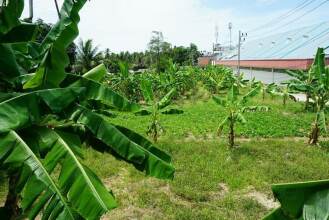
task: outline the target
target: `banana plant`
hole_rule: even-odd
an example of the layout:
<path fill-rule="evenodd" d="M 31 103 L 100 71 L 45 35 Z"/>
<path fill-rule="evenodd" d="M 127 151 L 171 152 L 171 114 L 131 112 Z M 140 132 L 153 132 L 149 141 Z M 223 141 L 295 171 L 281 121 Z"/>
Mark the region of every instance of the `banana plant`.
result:
<path fill-rule="evenodd" d="M 213 100 L 219 105 L 224 108 L 225 114 L 226 112 L 226 116 L 220 123 L 217 132 L 219 136 L 220 136 L 225 126 L 228 126 L 229 131 L 228 138 L 229 147 L 233 149 L 235 142 L 235 127 L 237 123 L 245 124 L 247 121 L 243 114 L 247 112 L 264 111 L 268 111 L 268 107 L 264 106 L 251 106 L 247 105 L 251 98 L 257 95 L 260 90 L 259 86 L 255 88 L 250 90 L 247 94 L 243 96 L 239 94 L 239 88 L 237 84 L 233 84 L 229 90 L 227 95 L 226 100 L 221 98 L 217 96 L 213 96 Z"/>
<path fill-rule="evenodd" d="M 293 93 L 290 89 L 289 83 L 288 85 L 286 85 L 282 88 L 283 87 L 278 87 L 278 88 L 271 91 L 270 93 L 275 96 L 281 96 L 283 100 L 283 106 L 286 107 L 287 100 L 290 99 L 294 101 L 295 102 L 297 102 L 297 100 Z"/>
<path fill-rule="evenodd" d="M 314 145 L 318 143 L 319 135 L 320 137 L 321 132 L 327 132 L 326 121 L 325 111 L 326 105 L 329 101 L 329 68 L 325 66 L 325 54 L 323 48 L 319 48 L 316 55 L 314 62 L 309 72 L 312 82 L 310 86 L 307 86 L 307 90 L 310 91 L 311 98 L 315 103 L 316 112 L 316 116 L 309 139 L 309 143 Z"/>
<path fill-rule="evenodd" d="M 266 94 L 270 94 L 272 97 L 272 91 L 276 90 L 277 89 L 277 85 L 274 83 L 268 84 L 268 85 L 261 81 L 259 81 L 254 83 L 254 86 L 259 86 L 260 88 L 260 92 L 262 96 L 262 100 L 264 101 L 266 97 Z"/>
<path fill-rule="evenodd" d="M 294 91 L 295 92 L 300 92 L 305 94 L 306 95 L 306 99 L 305 103 L 304 110 L 308 110 L 310 106 L 311 90 L 311 85 L 313 81 L 314 81 L 313 76 L 310 71 L 305 71 L 299 70 L 297 71 L 287 71 L 287 74 L 292 77 L 293 77 L 293 79 L 288 81 L 290 90 Z"/>
<path fill-rule="evenodd" d="M 102 215 L 111 210 L 117 206 L 114 196 L 103 184 L 93 171 L 83 164 L 82 142 L 89 143 L 92 148 L 97 141 L 97 150 L 108 153 L 132 164 L 147 175 L 162 179 L 172 179 L 174 174 L 174 168 L 171 161 L 171 157 L 138 134 L 126 128 L 115 125 L 102 115 L 88 108 L 87 103 L 92 100 L 101 102 L 105 105 L 123 111 L 137 111 L 140 107 L 114 92 L 108 87 L 100 83 L 107 73 L 104 65 L 99 66 L 82 76 L 67 74 L 64 70 L 68 63 L 67 46 L 78 36 L 79 11 L 87 0 L 65 0 L 60 12 L 61 16 L 42 43 L 38 45 L 34 40 L 36 25 L 23 23 L 20 19 L 24 6 L 24 0 L 9 1 L 2 9 L 0 16 L 0 80 L 1 84 L 0 107 L 0 170 L 5 171 L 9 181 L 7 197 L 4 206 L 0 210 L 2 219 L 33 219 L 41 217 L 43 219 L 100 219 Z"/>
<path fill-rule="evenodd" d="M 136 112 L 135 115 L 142 116 L 151 115 L 151 121 L 148 127 L 147 131 L 147 135 L 151 136 L 154 142 L 158 142 L 157 141 L 159 137 L 164 131 L 164 129 L 160 122 L 160 114 L 182 114 L 184 111 L 174 108 L 170 108 L 170 106 L 172 99 L 176 92 L 175 88 L 171 89 L 166 95 L 159 99 L 157 97 L 153 90 L 152 86 L 152 82 L 145 79 L 141 81 L 141 88 L 144 98 L 146 105 L 142 110 Z"/>
<path fill-rule="evenodd" d="M 263 220 L 274 220 L 278 219 L 291 220 L 297 219 L 310 220 L 327 220 L 329 215 L 329 180 L 321 180 L 317 181 L 297 183 L 292 183 L 273 185 L 272 190 L 275 197 L 280 202 L 281 206 L 266 216 Z M 325 66 L 325 56 L 323 48 L 319 48 L 316 55 L 314 62 L 309 72 L 312 83 L 308 84 L 307 91 L 310 91 L 310 96 L 315 102 L 317 112 L 316 113 L 316 118 L 311 133 L 309 142 L 312 144 L 317 144 L 321 129 L 325 132 L 326 128 L 325 115 L 324 109 L 329 100 L 329 68 Z"/>

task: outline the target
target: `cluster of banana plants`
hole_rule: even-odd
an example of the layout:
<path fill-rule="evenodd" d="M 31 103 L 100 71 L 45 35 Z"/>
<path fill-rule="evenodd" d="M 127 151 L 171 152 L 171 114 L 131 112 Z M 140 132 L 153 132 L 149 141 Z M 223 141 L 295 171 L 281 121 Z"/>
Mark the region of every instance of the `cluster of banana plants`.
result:
<path fill-rule="evenodd" d="M 87 0 L 64 0 L 60 13 L 59 19 L 41 44 L 36 43 L 34 39 L 36 28 L 34 24 L 21 22 L 20 18 L 24 7 L 24 0 L 14 0 L 0 6 L 0 124 L 0 169 L 5 172 L 9 182 L 7 197 L 4 206 L 0 210 L 2 219 L 33 219 L 41 217 L 43 219 L 100 219 L 104 214 L 117 206 L 114 196 L 103 184 L 90 168 L 83 164 L 83 152 L 81 148 L 82 143 L 97 143 L 97 150 L 108 152 L 116 157 L 134 165 L 137 169 L 151 176 L 162 179 L 172 179 L 175 171 L 170 156 L 155 146 L 140 135 L 126 128 L 112 124 L 109 120 L 90 107 L 90 101 L 100 102 L 104 105 L 123 111 L 138 111 L 140 106 L 131 102 L 116 93 L 107 86 L 100 83 L 107 73 L 106 68 L 102 65 L 81 76 L 65 73 L 65 67 L 70 63 L 65 50 L 78 34 L 79 12 Z"/>
<path fill-rule="evenodd" d="M 176 88 L 173 88 L 165 95 L 161 98 L 157 98 L 160 96 L 154 92 L 152 86 L 152 82 L 148 80 L 143 80 L 141 83 L 141 88 L 144 98 L 145 104 L 144 108 L 136 112 L 135 115 L 142 116 L 151 115 L 151 121 L 148 127 L 147 131 L 147 135 L 151 136 L 154 142 L 158 142 L 157 141 L 159 137 L 164 131 L 164 129 L 160 122 L 160 114 L 182 114 L 184 111 L 174 108 L 170 108 L 170 105 L 174 96 L 176 92 Z"/>
<path fill-rule="evenodd" d="M 300 219 L 307 220 L 327 220 L 329 215 L 329 180 L 319 180 L 321 181 L 316 181 L 300 183 L 293 183 L 274 185 L 272 186 L 272 190 L 275 197 L 280 202 L 281 206 L 263 219 L 266 220 L 275 220 L 279 219 L 286 220 Z M 309 140 L 310 144 L 316 144 L 318 140 L 321 131 L 327 131 L 326 122 L 325 109 L 326 105 L 329 101 L 329 68 L 325 66 L 325 56 L 323 48 L 319 48 L 316 55 L 313 65 L 308 73 L 308 77 L 303 76 L 301 80 L 296 80 L 292 86 L 300 91 L 305 91 L 314 102 L 316 109 L 316 115 Z"/>
<path fill-rule="evenodd" d="M 129 99 L 129 100 L 137 102 L 141 99 L 141 92 L 139 88 L 140 76 L 140 74 L 138 74 L 130 72 L 129 64 L 125 62 L 119 62 L 119 72 L 115 74 L 108 74 L 106 78 L 106 83 L 115 91 Z"/>
<path fill-rule="evenodd" d="M 236 76 L 234 75 L 232 70 L 228 68 L 221 66 L 207 66 L 207 67 L 203 69 L 199 76 L 200 80 L 209 92 L 213 94 L 219 94 L 219 93 L 224 91 L 230 87 L 232 85 L 233 81 L 239 81 L 239 87 L 247 82 L 243 78 L 243 76 Z M 237 79 L 242 79 L 240 80 Z"/>
<path fill-rule="evenodd" d="M 319 48 L 316 54 L 314 62 L 307 74 L 305 73 L 298 77 L 294 80 L 289 85 L 292 90 L 298 91 L 306 94 L 306 101 L 305 108 L 309 107 L 311 100 L 314 108 L 316 115 L 312 128 L 310 135 L 309 144 L 317 144 L 320 136 L 321 132 L 327 132 L 326 121 L 325 113 L 326 107 L 329 101 L 329 67 L 326 67 L 325 60 L 325 54 L 323 48 Z"/>

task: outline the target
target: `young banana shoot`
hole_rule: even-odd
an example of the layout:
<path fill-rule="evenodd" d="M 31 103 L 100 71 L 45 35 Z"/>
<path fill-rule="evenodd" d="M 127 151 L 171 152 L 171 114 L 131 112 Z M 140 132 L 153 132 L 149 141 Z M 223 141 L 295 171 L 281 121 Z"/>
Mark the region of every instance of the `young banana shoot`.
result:
<path fill-rule="evenodd" d="M 158 138 L 164 132 L 164 128 L 162 126 L 160 122 L 160 114 L 182 114 L 184 111 L 177 109 L 173 108 L 169 108 L 169 107 L 176 92 L 176 89 L 172 89 L 164 96 L 159 100 L 153 91 L 152 82 L 148 80 L 142 80 L 141 84 L 141 88 L 144 98 L 146 105 L 143 109 L 135 113 L 135 115 L 143 116 L 147 115 L 151 115 L 151 121 L 146 133 L 152 138 L 154 142 L 157 142 Z"/>

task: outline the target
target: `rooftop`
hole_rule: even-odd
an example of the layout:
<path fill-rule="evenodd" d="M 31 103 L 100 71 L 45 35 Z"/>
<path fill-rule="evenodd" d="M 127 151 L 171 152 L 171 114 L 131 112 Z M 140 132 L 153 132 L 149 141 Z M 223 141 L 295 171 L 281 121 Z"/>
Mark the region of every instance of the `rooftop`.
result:
<path fill-rule="evenodd" d="M 329 53 L 329 22 L 323 22 L 318 24 L 293 30 L 286 32 L 256 39 L 254 37 L 254 40 L 250 39 L 243 43 L 241 47 L 241 60 L 263 60 L 286 59 L 306 59 L 313 58 L 318 47 L 327 48 L 325 52 Z M 225 55 L 224 60 L 237 60 L 237 50 L 233 50 L 232 52 Z"/>

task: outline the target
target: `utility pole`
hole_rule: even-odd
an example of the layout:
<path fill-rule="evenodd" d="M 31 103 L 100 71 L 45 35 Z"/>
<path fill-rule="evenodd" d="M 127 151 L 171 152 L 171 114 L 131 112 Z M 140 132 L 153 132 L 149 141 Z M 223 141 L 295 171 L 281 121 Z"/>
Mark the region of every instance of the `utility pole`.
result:
<path fill-rule="evenodd" d="M 244 42 L 247 36 L 247 33 L 243 33 L 240 31 L 239 30 L 238 46 L 238 70 L 237 75 L 240 76 L 240 71 L 241 55 L 241 46 L 242 42 Z"/>

